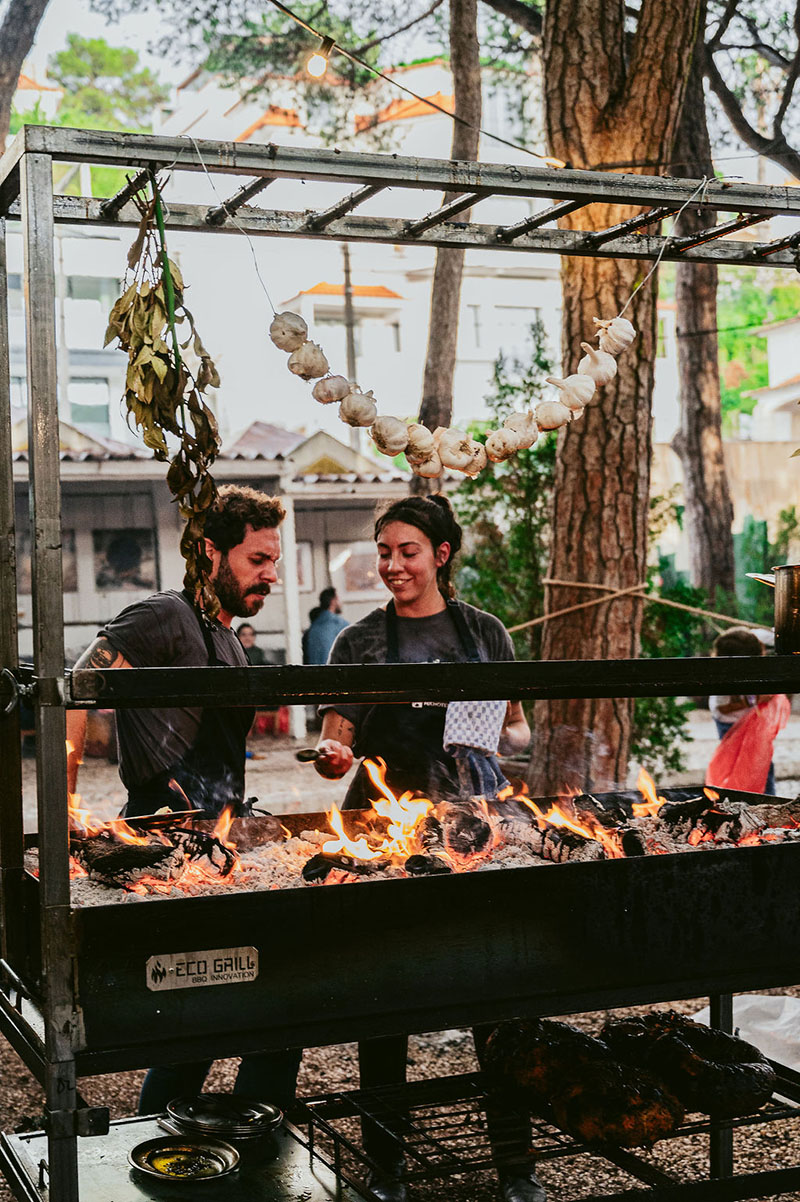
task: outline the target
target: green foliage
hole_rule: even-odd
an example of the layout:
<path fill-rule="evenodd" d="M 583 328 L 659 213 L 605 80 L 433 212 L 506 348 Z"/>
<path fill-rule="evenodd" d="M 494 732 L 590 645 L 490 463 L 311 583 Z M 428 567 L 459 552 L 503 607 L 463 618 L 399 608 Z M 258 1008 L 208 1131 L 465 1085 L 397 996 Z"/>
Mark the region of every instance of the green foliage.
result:
<path fill-rule="evenodd" d="M 502 464 L 492 464 L 476 478 L 464 480 L 452 496 L 453 505 L 468 534 L 468 542 L 462 555 L 459 576 L 459 595 L 469 602 L 496 615 L 508 628 L 542 614 L 545 576 L 549 545 L 550 513 L 555 467 L 555 435 L 540 438 L 534 448 L 520 451 Z M 495 427 L 513 412 L 525 409 L 538 400 L 545 378 L 553 369 L 547 354 L 544 326 L 539 321 L 531 327 L 531 355 L 524 360 L 500 356 L 494 366 L 493 391 L 485 400 L 493 419 L 491 423 L 477 423 L 470 429 L 474 437 L 483 440 L 490 426 Z M 519 658 L 537 658 L 540 650 L 541 626 L 532 627 L 513 636 Z"/>
<path fill-rule="evenodd" d="M 51 125 L 75 128 L 149 132 L 153 110 L 168 99 L 168 91 L 147 68 L 140 68 L 138 52 L 130 49 L 110 46 L 103 38 L 84 38 L 76 34 L 68 34 L 66 48 L 48 59 L 48 76 L 65 90 L 55 114 L 46 115 L 39 99 L 32 109 L 22 112 L 11 110 L 10 131 L 15 135 L 23 125 Z M 125 183 L 125 173 L 115 168 L 91 167 L 92 196 L 105 197 L 115 194 Z M 54 182 L 63 195 L 81 195 L 80 176 L 71 165 L 55 165 Z"/>
<path fill-rule="evenodd" d="M 771 626 L 774 618 L 774 595 L 772 590 L 761 582 L 748 579 L 747 572 L 769 572 L 773 567 L 790 562 L 793 544 L 797 543 L 800 532 L 800 518 L 795 507 L 792 506 L 779 512 L 774 541 L 769 540 L 767 522 L 757 520 L 747 515 L 741 533 L 734 536 L 734 545 L 736 568 L 738 613 L 744 618 Z"/>
<path fill-rule="evenodd" d="M 742 394 L 765 386 L 768 382 L 766 338 L 754 336 L 753 331 L 761 325 L 795 316 L 800 312 L 800 284 L 786 278 L 783 274 L 762 267 L 745 269 L 740 267 L 734 272 L 720 271 L 717 313 L 721 383 L 721 404 L 724 424 L 729 428 L 734 424 L 738 413 L 751 413 L 757 399 Z"/>

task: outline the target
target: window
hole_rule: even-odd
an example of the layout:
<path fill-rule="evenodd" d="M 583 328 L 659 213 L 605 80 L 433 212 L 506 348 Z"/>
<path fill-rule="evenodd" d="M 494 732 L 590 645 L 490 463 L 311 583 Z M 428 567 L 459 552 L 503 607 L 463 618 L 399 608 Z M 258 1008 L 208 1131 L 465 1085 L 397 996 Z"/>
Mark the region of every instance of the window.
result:
<path fill-rule="evenodd" d="M 146 590 L 151 591 L 157 588 L 157 580 L 155 558 L 154 533 L 152 529 L 121 528 L 92 531 L 94 561 L 95 585 L 98 592 L 117 590 L 131 591 Z"/>
<path fill-rule="evenodd" d="M 108 434 L 110 430 L 109 407 L 110 388 L 108 379 L 103 377 L 76 377 L 69 380 L 68 393 L 70 420 L 75 424 L 84 427 L 97 434 Z"/>
<path fill-rule="evenodd" d="M 495 316 L 498 338 L 498 348 L 508 353 L 523 353 L 529 340 L 530 326 L 541 319 L 541 310 L 537 307 L 497 305 L 495 309 Z"/>
<path fill-rule="evenodd" d="M 346 345 L 346 330 L 344 318 L 344 314 L 320 314 L 317 310 L 314 320 L 316 326 L 334 327 L 338 329 L 344 345 Z M 361 320 L 356 317 L 353 328 L 355 356 L 360 357 L 362 353 Z"/>
<path fill-rule="evenodd" d="M 470 314 L 473 343 L 476 348 L 481 348 L 481 314 L 479 305 L 471 304 L 467 306 Z"/>
<path fill-rule="evenodd" d="M 69 275 L 66 282 L 66 294 L 68 298 L 75 300 L 96 301 L 110 310 L 120 294 L 120 281 L 115 278 Z"/>
<path fill-rule="evenodd" d="M 372 598 L 384 599 L 387 593 L 377 571 L 377 552 L 374 542 L 370 540 L 362 540 L 349 543 L 330 543 L 329 548 L 329 570 L 331 582 L 342 600 L 364 600 Z"/>

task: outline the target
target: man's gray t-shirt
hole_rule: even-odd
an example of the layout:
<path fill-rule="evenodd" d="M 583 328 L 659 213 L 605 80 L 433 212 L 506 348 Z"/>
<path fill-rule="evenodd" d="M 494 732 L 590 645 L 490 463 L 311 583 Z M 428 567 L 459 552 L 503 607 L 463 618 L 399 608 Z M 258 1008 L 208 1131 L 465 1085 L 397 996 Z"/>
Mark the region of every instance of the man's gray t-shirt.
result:
<path fill-rule="evenodd" d="M 99 633 L 108 639 L 133 667 L 207 666 L 209 656 L 196 613 L 181 593 L 169 590 L 132 604 L 104 626 Z M 121 779 L 128 789 L 145 783 L 161 772 L 173 767 L 195 743 L 202 715 L 202 708 L 155 708 L 142 710 L 120 708 L 116 714 L 119 747 Z M 232 666 L 247 666 L 247 658 L 239 640 L 229 628 L 215 621 L 211 634 L 218 663 Z"/>
<path fill-rule="evenodd" d="M 419 618 L 397 617 L 399 660 L 405 663 L 447 662 L 465 662 L 468 658 L 450 613 L 446 609 L 436 614 Z M 377 608 L 358 622 L 349 626 L 339 634 L 331 650 L 329 664 L 386 663 L 387 654 L 386 611 Z M 514 660 L 513 642 L 499 619 L 466 603 L 458 602 L 459 609 L 472 636 L 481 659 L 485 662 Z M 336 702 L 319 708 L 322 714 L 331 708 L 355 726 L 355 744 L 357 748 L 360 729 L 372 706 Z"/>

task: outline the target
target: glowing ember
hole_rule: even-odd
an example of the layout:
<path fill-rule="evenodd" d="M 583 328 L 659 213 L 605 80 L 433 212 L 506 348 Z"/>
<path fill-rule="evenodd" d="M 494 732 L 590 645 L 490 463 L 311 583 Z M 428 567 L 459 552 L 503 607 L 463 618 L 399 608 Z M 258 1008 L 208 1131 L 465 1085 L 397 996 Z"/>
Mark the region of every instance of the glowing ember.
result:
<path fill-rule="evenodd" d="M 587 840 L 598 842 L 604 849 L 609 858 L 624 858 L 620 835 L 615 831 L 608 831 L 591 815 L 581 815 L 581 822 L 569 815 L 557 804 L 553 804 L 548 812 L 544 814 L 535 802 L 525 797 L 518 798 L 533 811 L 541 827 L 548 825 L 567 829 Z"/>

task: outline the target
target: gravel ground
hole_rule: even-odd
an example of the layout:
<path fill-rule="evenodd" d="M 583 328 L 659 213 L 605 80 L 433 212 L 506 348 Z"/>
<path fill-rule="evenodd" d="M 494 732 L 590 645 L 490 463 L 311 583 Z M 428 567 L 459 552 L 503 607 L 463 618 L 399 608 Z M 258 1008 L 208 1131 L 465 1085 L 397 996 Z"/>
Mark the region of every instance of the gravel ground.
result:
<path fill-rule="evenodd" d="M 343 796 L 342 782 L 324 782 L 310 767 L 296 764 L 293 743 L 269 739 L 252 743 L 254 758 L 248 760 L 247 792 L 258 797 L 275 813 L 323 810 Z M 634 1188 L 634 1180 L 599 1157 L 583 1157 L 543 1164 L 539 1173 L 552 1202 L 595 1198 L 618 1190 Z M 800 1163 L 800 1117 L 735 1135 L 736 1171 L 776 1168 Z M 41 1089 L 4 1040 L 0 1039 L 0 1071 L 4 1085 L 0 1100 L 0 1130 L 11 1131 L 38 1126 L 44 1100 Z M 425 1079 L 472 1071 L 477 1068 L 469 1032 L 450 1032 L 411 1038 L 409 1072 L 410 1079 Z M 336 1089 L 352 1088 L 357 1079 L 357 1057 L 354 1045 L 307 1050 L 299 1079 L 300 1096 L 308 1096 Z M 81 1081 L 81 1092 L 90 1103 L 108 1106 L 114 1119 L 134 1114 L 143 1072 L 130 1072 L 95 1077 Z M 125 798 L 115 767 L 102 760 L 89 760 L 82 769 L 80 788 L 85 804 L 100 818 L 115 816 Z M 686 1181 L 700 1179 L 706 1171 L 707 1143 L 703 1137 L 660 1142 L 649 1156 L 652 1161 Z M 497 1196 L 493 1174 L 487 1173 L 470 1180 L 453 1179 L 412 1189 L 412 1202 L 494 1202 Z M 775 748 L 781 796 L 795 796 L 800 786 L 800 716 L 794 716 Z M 693 715 L 689 779 L 696 783 L 716 742 L 708 715 Z M 35 772 L 33 760 L 24 761 L 25 824 L 28 830 L 36 829 Z M 232 1087 L 237 1061 L 219 1061 L 213 1068 L 205 1088 L 225 1091 Z M 595 1033 L 606 1021 L 609 1011 L 570 1018 L 585 1030 Z M 705 999 L 681 1002 L 675 1008 L 691 1014 L 705 1005 Z M 773 1202 L 800 1202 L 800 1192 L 776 1196 Z M 11 1202 L 12 1194 L 0 1180 L 0 1202 Z M 614 1011 L 626 1015 L 652 1008 Z M 659 785 L 685 783 L 661 778 Z M 799 988 L 782 991 L 800 997 Z"/>

